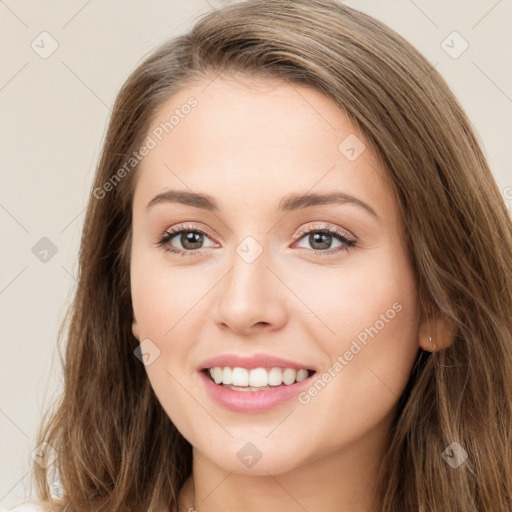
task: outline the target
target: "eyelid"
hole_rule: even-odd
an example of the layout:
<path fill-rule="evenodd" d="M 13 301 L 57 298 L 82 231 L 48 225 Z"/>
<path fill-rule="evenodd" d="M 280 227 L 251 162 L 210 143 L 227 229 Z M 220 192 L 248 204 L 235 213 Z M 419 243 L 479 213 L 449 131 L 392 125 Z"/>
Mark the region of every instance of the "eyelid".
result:
<path fill-rule="evenodd" d="M 219 246 L 219 244 L 211 233 L 209 229 L 199 225 L 195 224 L 190 225 L 186 223 L 187 224 L 181 224 L 168 228 L 164 234 L 164 237 L 166 232 L 169 236 L 169 242 L 176 236 L 181 233 L 186 232 L 196 232 L 206 236 L 210 240 L 211 246 L 198 249 L 194 251 L 184 251 L 179 248 L 175 250 L 191 255 L 201 253 L 207 249 L 211 249 Z"/>
<path fill-rule="evenodd" d="M 299 238 L 303 235 L 308 233 L 314 230 L 322 230 L 322 229 L 334 231 L 343 236 L 348 240 L 354 242 L 358 241 L 355 236 L 345 229 L 335 225 L 331 225 L 325 222 L 318 221 L 301 228 L 297 231 L 293 238 Z"/>
<path fill-rule="evenodd" d="M 318 221 L 314 221 L 311 223 L 302 227 L 297 231 L 295 233 L 292 238 L 295 240 L 310 232 L 315 229 L 320 230 L 324 229 L 329 230 L 334 230 L 349 240 L 354 242 L 357 241 L 356 237 L 351 233 L 345 229 L 335 225 L 331 225 L 326 222 Z M 165 232 L 170 233 L 175 233 L 186 230 L 203 232 L 205 234 L 214 241 L 215 238 L 209 229 L 199 223 L 183 223 L 166 229 Z"/>
<path fill-rule="evenodd" d="M 332 254 L 336 254 L 341 251 L 346 250 L 357 245 L 357 239 L 348 231 L 336 225 L 330 225 L 325 222 L 318 221 L 301 228 L 294 236 L 294 244 L 300 243 L 304 235 L 314 232 L 324 232 L 333 235 L 342 241 L 344 247 L 336 249 L 331 249 L 324 251 L 309 249 L 314 252 L 323 256 L 328 256 Z M 206 236 L 215 244 L 217 243 L 211 234 L 209 229 L 193 223 L 183 223 L 171 227 L 165 230 L 158 243 L 159 246 L 165 246 L 176 236 L 180 233 L 189 231 L 201 233 Z M 204 253 L 205 248 L 189 251 L 174 248 L 170 249 L 168 247 L 167 251 L 178 253 L 182 256 L 188 255 L 189 256 L 200 255 Z"/>
<path fill-rule="evenodd" d="M 189 223 L 182 223 L 184 224 L 179 224 L 171 227 L 165 230 L 165 232 L 175 234 L 184 231 L 196 231 L 201 232 L 209 237 L 210 239 L 215 240 L 215 238 L 212 233 L 210 229 L 201 224 Z"/>

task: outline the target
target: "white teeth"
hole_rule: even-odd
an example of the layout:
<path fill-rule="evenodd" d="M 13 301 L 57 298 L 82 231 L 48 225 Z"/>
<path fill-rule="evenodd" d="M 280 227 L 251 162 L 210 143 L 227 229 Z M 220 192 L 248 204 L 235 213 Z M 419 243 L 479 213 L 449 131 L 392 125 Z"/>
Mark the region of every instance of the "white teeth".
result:
<path fill-rule="evenodd" d="M 299 382 L 307 378 L 308 376 L 308 371 L 304 369 L 298 370 L 296 378 L 297 382 Z"/>
<path fill-rule="evenodd" d="M 225 384 L 231 384 L 233 383 L 232 378 L 232 369 L 229 367 L 225 367 L 223 371 L 222 378 L 222 382 Z"/>
<path fill-rule="evenodd" d="M 297 373 L 296 370 L 287 368 L 283 372 L 282 376 L 283 382 L 287 385 L 289 385 L 295 382 Z"/>
<path fill-rule="evenodd" d="M 221 383 L 223 374 L 222 368 L 218 367 L 213 367 L 215 368 L 210 369 L 210 374 L 211 376 L 217 384 Z"/>
<path fill-rule="evenodd" d="M 278 386 L 282 384 L 290 385 L 296 382 L 300 382 L 308 377 L 308 371 L 305 369 L 297 370 L 290 368 L 283 369 L 278 367 L 274 367 L 270 369 L 261 368 L 249 369 L 238 367 L 214 367 L 209 370 L 210 375 L 216 384 L 231 385 L 241 387 L 253 387 L 262 388 L 270 386 Z"/>
<path fill-rule="evenodd" d="M 249 384 L 249 374 L 247 370 L 245 368 L 235 367 L 232 371 L 232 384 L 236 386 L 248 386 Z"/>
<path fill-rule="evenodd" d="M 279 368 L 273 368 L 269 371 L 268 376 L 268 383 L 269 385 L 276 386 L 281 385 L 282 381 L 282 370 Z"/>
<path fill-rule="evenodd" d="M 254 387 L 264 387 L 268 385 L 269 375 L 267 371 L 263 368 L 251 369 L 249 376 L 249 386 Z"/>

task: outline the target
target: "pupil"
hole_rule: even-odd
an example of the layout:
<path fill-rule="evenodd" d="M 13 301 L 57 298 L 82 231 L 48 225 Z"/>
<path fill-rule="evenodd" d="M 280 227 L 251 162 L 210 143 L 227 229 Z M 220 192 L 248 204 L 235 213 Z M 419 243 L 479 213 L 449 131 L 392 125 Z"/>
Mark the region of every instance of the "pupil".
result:
<path fill-rule="evenodd" d="M 180 242 L 185 249 L 189 249 L 193 250 L 199 248 L 202 242 L 203 235 L 200 233 L 189 232 L 187 233 L 182 233 Z M 194 244 L 198 244 L 198 246 L 194 246 Z M 192 243 L 192 246 L 188 245 Z"/>
<path fill-rule="evenodd" d="M 188 232 L 181 235 L 181 243 L 184 248 L 194 250 L 199 248 L 202 243 L 203 234 L 199 233 L 193 232 Z M 315 248 L 315 244 L 319 244 L 316 249 L 327 249 L 331 246 L 332 236 L 326 233 L 314 233 L 309 235 L 309 241 L 312 247 Z"/>
<path fill-rule="evenodd" d="M 320 241 L 320 247 L 317 247 L 317 249 L 328 249 L 331 243 L 332 236 L 326 233 L 314 233 L 309 236 L 309 241 L 312 247 L 315 249 L 315 243 L 316 243 L 323 238 L 323 241 Z"/>

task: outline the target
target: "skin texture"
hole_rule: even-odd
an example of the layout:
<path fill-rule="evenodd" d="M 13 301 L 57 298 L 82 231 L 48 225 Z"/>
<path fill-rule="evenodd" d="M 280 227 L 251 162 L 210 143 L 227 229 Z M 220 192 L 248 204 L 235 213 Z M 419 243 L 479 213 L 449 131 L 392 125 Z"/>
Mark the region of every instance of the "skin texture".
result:
<path fill-rule="evenodd" d="M 415 277 L 402 241 L 396 200 L 370 145 L 331 100 L 312 88 L 273 81 L 218 78 L 180 90 L 163 104 L 148 134 L 193 95 L 199 103 L 140 163 L 133 205 L 133 235 L 130 271 L 134 317 L 133 334 L 140 341 L 150 338 L 161 354 L 145 369 L 162 407 L 194 449 L 193 479 L 188 480 L 180 496 L 180 511 L 194 505 L 198 511 L 275 511 L 332 510 L 369 511 L 378 467 L 397 402 L 407 382 L 419 346 L 432 351 L 429 332 L 436 332 L 436 349 L 450 343 L 446 325 L 440 320 L 420 323 Z M 361 349 L 307 405 L 294 399 L 267 412 L 248 415 L 225 410 L 210 399 L 195 369 L 203 360 L 223 353 L 246 354 L 265 353 L 303 362 L 321 374 L 348 350 L 358 335 L 392 309 L 395 313 Z M 372 206 L 379 219 L 355 204 L 315 206 L 285 213 L 277 211 L 280 200 L 289 193 L 320 193 L 342 191 Z M 216 213 L 177 203 L 158 204 L 146 211 L 147 202 L 166 189 L 185 190 L 210 194 L 222 209 Z M 180 234 L 167 243 L 194 255 L 181 257 L 156 245 L 166 230 L 184 223 L 209 233 L 198 250 L 184 248 Z M 312 241 L 308 234 L 297 236 L 300 229 L 313 230 L 326 225 L 346 231 L 356 240 L 356 246 L 329 255 L 315 254 L 314 249 L 326 251 L 344 246 L 335 236 L 330 245 Z M 255 237 L 263 251 L 250 265 L 236 253 L 237 246 L 248 236 Z M 355 134 L 367 148 L 352 162 L 337 147 L 350 134 Z M 263 457 L 250 469 L 243 465 L 236 454 L 248 441 L 256 445 Z"/>

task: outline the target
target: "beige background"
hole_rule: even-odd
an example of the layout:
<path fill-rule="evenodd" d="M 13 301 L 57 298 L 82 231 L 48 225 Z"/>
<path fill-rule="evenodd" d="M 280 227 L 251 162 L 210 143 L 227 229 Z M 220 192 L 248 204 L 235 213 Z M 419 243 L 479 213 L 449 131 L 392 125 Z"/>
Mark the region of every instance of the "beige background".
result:
<path fill-rule="evenodd" d="M 1 153 L 2 185 L 0 189 L 0 217 L 2 242 L 0 256 L 0 297 L 2 354 L 0 370 L 0 508 L 7 508 L 30 495 L 29 465 L 41 412 L 60 389 L 61 376 L 56 346 L 57 331 L 76 284 L 78 246 L 87 198 L 111 106 L 118 90 L 128 75 L 151 49 L 164 40 L 188 29 L 200 14 L 227 3 L 220 0 L 159 0 L 123 2 L 116 0 L 29 1 L 0 0 L 0 65 Z M 350 0 L 345 3 L 381 19 L 410 41 L 431 61 L 447 80 L 467 111 L 483 143 L 496 179 L 508 206 L 512 207 L 511 135 L 512 121 L 512 67 L 510 63 L 512 0 L 413 0 Z M 31 250 L 43 236 L 49 238 L 58 251 L 44 263 Z M 470 46 L 456 59 L 445 52 L 448 43 L 452 53 L 463 49 L 464 39 Z M 39 53 L 50 50 L 53 38 L 59 46 L 49 58 L 42 58 Z M 460 34 L 447 38 L 454 30 Z"/>

